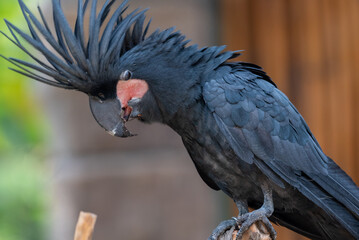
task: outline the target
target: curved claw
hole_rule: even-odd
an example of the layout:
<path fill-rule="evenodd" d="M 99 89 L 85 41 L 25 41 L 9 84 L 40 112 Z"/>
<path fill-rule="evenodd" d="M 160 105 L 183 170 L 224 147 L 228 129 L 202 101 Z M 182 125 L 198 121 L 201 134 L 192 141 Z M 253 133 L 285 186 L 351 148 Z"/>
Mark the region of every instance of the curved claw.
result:
<path fill-rule="evenodd" d="M 236 240 L 241 240 L 243 236 L 244 233 L 254 224 L 259 221 L 261 221 L 264 225 L 269 233 L 271 238 L 275 240 L 277 234 L 275 230 L 266 215 L 267 215 L 265 209 L 260 209 L 256 210 L 249 213 L 247 213 L 239 217 L 236 222 L 240 227 L 236 237 Z"/>
<path fill-rule="evenodd" d="M 233 219 L 223 221 L 214 229 L 212 233 L 208 239 L 209 240 L 218 240 L 220 236 L 224 234 L 225 232 L 233 227 L 237 227 L 237 222 L 235 218 L 231 218 Z"/>

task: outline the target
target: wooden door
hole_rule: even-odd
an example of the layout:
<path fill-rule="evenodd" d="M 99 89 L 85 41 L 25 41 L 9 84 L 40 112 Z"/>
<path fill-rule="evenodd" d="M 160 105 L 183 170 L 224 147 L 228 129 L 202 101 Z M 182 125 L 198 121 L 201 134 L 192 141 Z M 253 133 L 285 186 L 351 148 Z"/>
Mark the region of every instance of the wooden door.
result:
<path fill-rule="evenodd" d="M 354 180 L 358 185 L 359 181 L 359 0 L 219 0 L 222 21 L 220 34 L 222 43 L 228 45 L 229 49 L 234 50 L 241 49 L 245 50 L 240 58 L 241 61 L 248 61 L 261 65 L 277 84 L 282 91 L 286 93 L 304 117 L 326 154 L 334 159 Z M 285 229 L 278 228 L 279 239 L 305 239 Z"/>

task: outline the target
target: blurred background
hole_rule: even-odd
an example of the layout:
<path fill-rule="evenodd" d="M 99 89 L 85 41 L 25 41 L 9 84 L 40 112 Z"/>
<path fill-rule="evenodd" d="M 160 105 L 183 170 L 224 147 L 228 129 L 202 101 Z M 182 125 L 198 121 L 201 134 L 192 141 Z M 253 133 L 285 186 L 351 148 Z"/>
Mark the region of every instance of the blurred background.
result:
<path fill-rule="evenodd" d="M 234 205 L 223 193 L 210 190 L 202 181 L 197 173 L 178 136 L 166 127 L 158 125 L 145 125 L 133 122 L 129 128 L 140 135 L 129 139 L 114 138 L 103 131 L 92 118 L 88 105 L 88 98 L 84 94 L 52 88 L 27 79 L 7 69 L 10 63 L 0 60 L 0 240 L 37 240 L 48 239 L 57 240 L 72 239 L 79 211 L 89 211 L 99 215 L 93 238 L 106 240 L 119 239 L 206 239 L 219 222 L 237 214 Z M 325 152 L 335 160 L 358 184 L 359 180 L 359 110 L 359 74 L 356 66 L 359 62 L 359 2 L 354 0 L 173 0 L 131 0 L 131 9 L 141 6 L 150 8 L 147 15 L 153 18 L 151 30 L 175 26 L 200 46 L 226 44 L 230 50 L 245 49 L 239 60 L 248 61 L 261 65 L 298 108 L 308 123 Z M 0 1 L 0 15 L 26 30 L 17 1 Z M 0 37 L 0 53 L 5 56 L 27 59 L 25 55 L 4 37 Z M 51 5 L 49 0 L 27 1 L 28 6 L 35 11 L 38 3 L 47 16 L 51 20 Z M 62 0 L 63 7 L 72 24 L 76 14 L 76 1 Z M 278 227 L 279 239 L 305 239 L 295 234 Z M 2 22 L 0 29 L 7 33 L 6 25 Z"/>

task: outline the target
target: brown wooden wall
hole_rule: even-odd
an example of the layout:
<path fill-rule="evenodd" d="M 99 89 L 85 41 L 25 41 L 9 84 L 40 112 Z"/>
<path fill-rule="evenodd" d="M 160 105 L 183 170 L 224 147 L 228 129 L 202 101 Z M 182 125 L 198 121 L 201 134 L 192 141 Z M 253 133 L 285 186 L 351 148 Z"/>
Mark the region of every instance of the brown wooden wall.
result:
<path fill-rule="evenodd" d="M 222 43 L 228 45 L 230 50 L 245 49 L 244 53 L 240 60 L 253 62 L 263 67 L 283 92 L 287 94 L 291 100 L 303 115 L 326 154 L 333 158 L 354 180 L 358 185 L 359 181 L 359 19 L 359 0 L 220 0 L 222 25 L 221 30 Z M 305 239 L 280 229 L 278 239 Z"/>

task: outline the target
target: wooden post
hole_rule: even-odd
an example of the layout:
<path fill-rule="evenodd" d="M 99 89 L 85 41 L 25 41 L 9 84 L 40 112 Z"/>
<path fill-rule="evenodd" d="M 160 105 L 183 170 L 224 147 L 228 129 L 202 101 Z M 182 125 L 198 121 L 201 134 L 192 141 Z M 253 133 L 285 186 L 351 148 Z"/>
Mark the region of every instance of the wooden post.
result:
<path fill-rule="evenodd" d="M 90 213 L 84 212 L 80 212 L 79 218 L 76 227 L 75 235 L 73 240 L 91 240 L 94 229 L 95 223 L 96 223 L 97 215 Z M 242 240 L 272 240 L 269 233 L 266 228 L 262 222 L 255 222 L 244 234 Z M 233 227 L 223 235 L 217 240 L 236 240 L 236 236 L 238 231 Z"/>
<path fill-rule="evenodd" d="M 90 213 L 84 212 L 80 212 L 79 218 L 77 223 L 76 228 L 74 239 L 75 240 L 91 240 L 94 229 L 95 223 L 96 223 L 97 215 Z"/>

